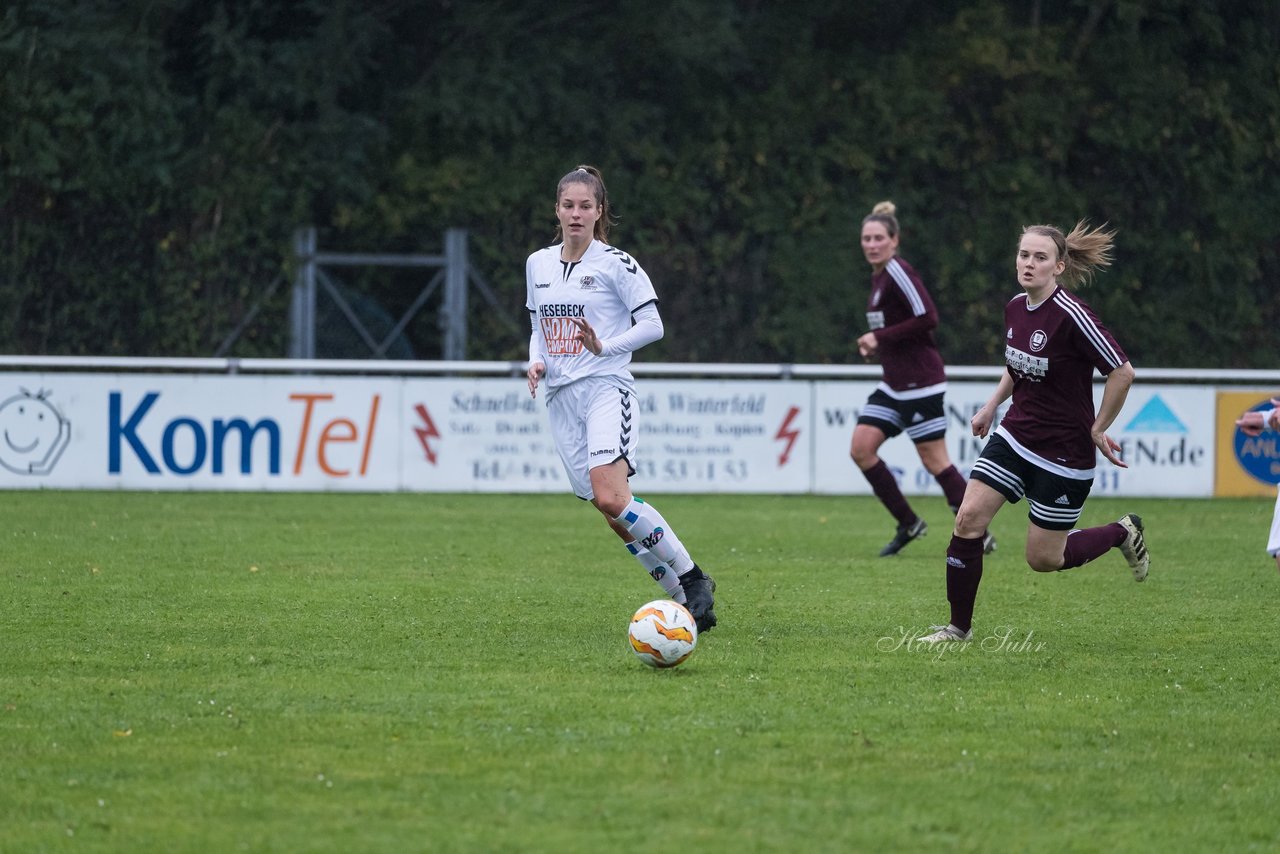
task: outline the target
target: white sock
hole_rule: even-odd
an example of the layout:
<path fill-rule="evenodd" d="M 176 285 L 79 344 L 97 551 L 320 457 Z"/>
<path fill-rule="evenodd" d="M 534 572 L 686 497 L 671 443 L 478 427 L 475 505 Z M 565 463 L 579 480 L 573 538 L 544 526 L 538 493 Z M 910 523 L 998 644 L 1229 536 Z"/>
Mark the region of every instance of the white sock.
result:
<path fill-rule="evenodd" d="M 629 553 L 637 559 L 655 581 L 658 582 L 671 599 L 681 604 L 686 604 L 686 595 L 677 575 L 668 565 L 651 552 L 643 548 L 638 542 L 626 543 Z"/>
<path fill-rule="evenodd" d="M 677 576 L 684 574 L 694 567 L 694 563 L 683 545 L 659 512 L 641 499 L 633 497 L 630 503 L 616 520 L 634 536 L 639 546 L 648 550 L 676 571 Z"/>

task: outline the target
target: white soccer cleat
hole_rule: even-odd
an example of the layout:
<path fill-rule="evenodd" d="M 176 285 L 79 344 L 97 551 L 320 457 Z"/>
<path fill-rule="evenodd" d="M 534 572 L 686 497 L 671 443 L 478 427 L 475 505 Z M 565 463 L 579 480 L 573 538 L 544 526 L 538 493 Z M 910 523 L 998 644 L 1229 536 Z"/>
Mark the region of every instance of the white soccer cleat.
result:
<path fill-rule="evenodd" d="M 1119 520 L 1119 524 L 1125 528 L 1126 536 L 1119 546 L 1132 571 L 1135 581 L 1140 582 L 1144 581 L 1149 571 L 1150 559 L 1149 553 L 1145 545 L 1143 522 L 1138 515 L 1130 513 L 1125 515 Z"/>
<path fill-rule="evenodd" d="M 953 625 L 949 624 L 945 626 L 930 626 L 932 633 L 918 639 L 919 643 L 934 644 L 944 642 L 964 642 L 972 639 L 972 631 L 962 631 Z"/>

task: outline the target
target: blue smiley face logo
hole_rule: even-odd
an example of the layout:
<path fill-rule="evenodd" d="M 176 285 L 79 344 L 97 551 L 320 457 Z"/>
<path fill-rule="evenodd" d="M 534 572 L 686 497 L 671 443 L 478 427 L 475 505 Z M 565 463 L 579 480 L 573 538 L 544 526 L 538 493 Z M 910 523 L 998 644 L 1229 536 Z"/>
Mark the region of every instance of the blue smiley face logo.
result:
<path fill-rule="evenodd" d="M 22 388 L 21 393 L 0 403 L 0 465 L 12 472 L 24 475 L 44 475 L 50 472 L 70 441 L 70 422 L 47 400 L 48 392 L 42 391 L 34 395 Z"/>

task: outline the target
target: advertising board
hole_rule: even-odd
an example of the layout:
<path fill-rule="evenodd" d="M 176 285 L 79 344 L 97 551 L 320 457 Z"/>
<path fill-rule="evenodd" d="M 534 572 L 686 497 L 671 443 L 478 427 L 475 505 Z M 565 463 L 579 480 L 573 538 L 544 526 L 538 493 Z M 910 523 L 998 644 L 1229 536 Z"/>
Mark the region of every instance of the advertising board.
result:
<path fill-rule="evenodd" d="M 568 485 L 549 428 L 544 396 L 531 400 L 523 377 L 483 378 L 221 374 L 0 372 L 0 488 L 203 490 L 495 492 L 568 492 Z M 848 455 L 853 426 L 875 383 L 868 381 L 644 379 L 636 396 L 639 437 L 634 488 L 639 492 L 870 494 L 869 486 Z M 1099 458 L 1094 494 L 1204 497 L 1215 493 L 1215 442 L 1226 433 L 1223 423 L 1266 396 L 1220 397 L 1212 386 L 1137 385 L 1109 432 L 1121 445 L 1129 468 L 1116 468 Z M 969 420 L 992 392 L 991 382 L 951 382 L 946 395 L 947 445 L 952 460 L 966 476 L 985 443 L 971 435 Z M 906 436 L 885 442 L 880 453 L 909 495 L 942 495 Z M 1266 482 L 1244 473 L 1236 481 L 1265 494 Z M 1218 494 L 1256 494 L 1228 491 L 1218 471 Z M 1257 458 L 1274 473 L 1277 460 Z"/>

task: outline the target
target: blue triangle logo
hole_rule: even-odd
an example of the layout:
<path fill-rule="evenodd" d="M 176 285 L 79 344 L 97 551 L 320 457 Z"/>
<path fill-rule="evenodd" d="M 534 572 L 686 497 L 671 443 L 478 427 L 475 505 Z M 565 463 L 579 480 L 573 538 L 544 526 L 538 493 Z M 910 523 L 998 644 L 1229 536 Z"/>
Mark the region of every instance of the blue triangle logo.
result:
<path fill-rule="evenodd" d="M 1163 433 L 1188 433 L 1187 428 L 1162 399 L 1158 394 L 1153 396 L 1147 403 L 1128 424 L 1124 430 L 1130 432 Z"/>

